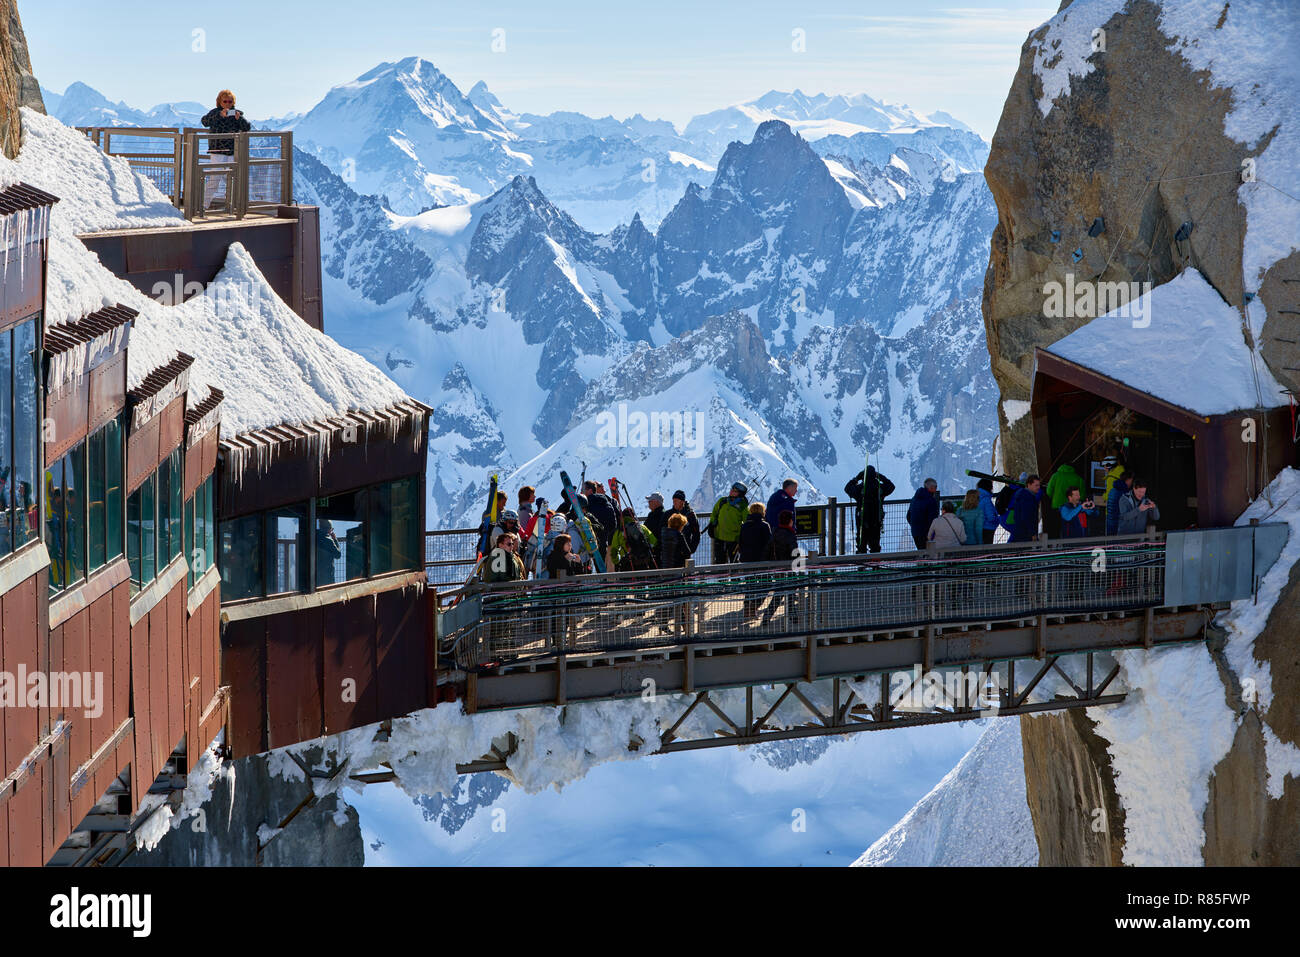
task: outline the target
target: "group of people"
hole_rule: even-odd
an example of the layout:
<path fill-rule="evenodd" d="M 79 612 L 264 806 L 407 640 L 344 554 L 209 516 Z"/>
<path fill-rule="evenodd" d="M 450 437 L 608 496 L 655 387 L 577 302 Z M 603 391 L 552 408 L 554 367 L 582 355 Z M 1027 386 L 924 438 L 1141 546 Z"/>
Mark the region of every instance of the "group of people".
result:
<path fill-rule="evenodd" d="M 576 496 L 576 507 L 565 492 L 560 506 L 540 512 L 535 487 L 525 486 L 519 490 L 517 508 L 507 508 L 507 493 L 497 492 L 497 520 L 489 535 L 490 551 L 475 573 L 484 581 L 520 580 L 534 574 L 540 578 L 563 578 L 595 571 L 594 552 L 607 570 L 632 571 L 686 566 L 702 538 L 700 523 L 683 490 L 673 492 L 671 508 L 667 508 L 662 494 L 655 492 L 646 497 L 648 512 L 643 520 L 629 504 L 619 508 L 603 483 L 587 479 Z"/>
<path fill-rule="evenodd" d="M 627 571 L 686 567 L 706 533 L 710 537 L 712 564 L 791 561 L 800 554 L 796 521 L 798 480 L 787 478 L 765 503 L 749 501 L 747 484 L 737 481 L 714 504 L 703 529 L 683 490 L 673 492 L 670 509 L 658 491 L 646 496 L 647 514 L 643 519 L 597 481 L 585 480 L 574 504 L 566 492 L 558 508 L 539 511 L 535 487 L 520 488 L 516 508 L 509 508 L 506 492 L 497 492 L 497 517 L 475 576 L 487 582 L 570 577 L 595 571 L 594 555 L 599 555 L 606 570 Z M 1009 542 L 1027 542 L 1039 537 L 1046 502 L 1048 535 L 1064 539 L 1098 533 L 1090 524 L 1097 510 L 1092 498 L 1083 498 L 1082 480 L 1072 465 L 1064 464 L 1044 484 L 1037 474 L 1023 473 L 995 494 L 993 479 L 983 477 L 959 502 L 943 501 L 934 478 L 927 478 L 910 499 L 906 519 L 917 550 L 993 544 L 998 529 L 1005 530 Z M 1147 483 L 1127 469 L 1121 450 L 1107 460 L 1105 534 L 1141 534 L 1160 517 L 1158 507 L 1147 496 Z M 844 493 L 857 505 L 857 552 L 880 553 L 886 501 L 897 486 L 870 465 L 846 482 Z"/>
<path fill-rule="evenodd" d="M 991 478 L 980 479 L 975 488 L 967 491 L 960 505 L 941 499 L 936 481 L 929 478 L 917 489 L 908 507 L 907 520 L 917 549 L 993 544 L 998 528 L 1006 530 L 1008 542 L 1028 542 L 1038 537 L 1043 528 L 1051 538 L 1079 538 L 1098 534 L 1101 529 L 1092 525 L 1098 507 L 1092 498 L 1083 498 L 1083 481 L 1072 464 L 1062 464 L 1045 484 L 1037 474 L 1021 473 L 1018 482 L 1007 482 L 995 496 Z M 1143 534 L 1161 518 L 1158 507 L 1148 496 L 1148 483 L 1128 469 L 1122 451 L 1118 449 L 1102 463 L 1108 467 L 1105 490 L 1105 535 Z"/>

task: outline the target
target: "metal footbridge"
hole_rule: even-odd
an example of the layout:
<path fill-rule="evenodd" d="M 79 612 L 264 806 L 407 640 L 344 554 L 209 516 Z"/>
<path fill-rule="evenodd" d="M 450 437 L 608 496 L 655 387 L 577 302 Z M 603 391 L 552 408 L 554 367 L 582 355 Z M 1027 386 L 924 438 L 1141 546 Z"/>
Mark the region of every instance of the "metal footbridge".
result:
<path fill-rule="evenodd" d="M 1264 525 L 891 554 L 815 557 L 788 563 L 713 566 L 464 587 L 441 595 L 435 617 L 442 684 L 469 712 L 668 696 L 675 710 L 661 716 L 659 753 L 1119 703 L 1117 649 L 1160 647 L 1207 639 L 1213 617 L 1233 600 L 1250 599 L 1286 544 L 1287 525 Z M 463 772 L 502 770 L 516 742 L 506 737 L 480 760 L 459 767 Z"/>

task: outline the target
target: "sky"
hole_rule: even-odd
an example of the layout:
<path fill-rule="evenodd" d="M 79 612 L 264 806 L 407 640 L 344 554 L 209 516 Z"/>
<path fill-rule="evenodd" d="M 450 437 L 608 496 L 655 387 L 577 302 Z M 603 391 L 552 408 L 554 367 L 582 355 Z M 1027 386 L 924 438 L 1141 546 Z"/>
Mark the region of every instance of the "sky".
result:
<path fill-rule="evenodd" d="M 43 87 L 61 93 L 74 81 L 83 81 L 110 98 L 140 109 L 173 100 L 210 101 L 221 87 L 233 88 L 250 116 L 269 117 L 310 109 L 332 86 L 348 81 L 379 63 L 418 54 L 433 62 L 465 92 L 480 79 L 514 112 L 577 111 L 596 116 L 641 114 L 683 125 L 691 116 L 754 98 L 771 89 L 868 95 L 925 112 L 944 110 L 991 138 L 1027 34 L 1055 13 L 1060 0 L 1010 0 L 986 5 L 936 0 L 824 0 L 810 5 L 766 0 L 706 3 L 665 0 L 648 5 L 556 0 L 550 3 L 448 3 L 425 0 L 226 0 L 219 4 L 179 4 L 172 0 L 18 0 L 35 72 Z"/>

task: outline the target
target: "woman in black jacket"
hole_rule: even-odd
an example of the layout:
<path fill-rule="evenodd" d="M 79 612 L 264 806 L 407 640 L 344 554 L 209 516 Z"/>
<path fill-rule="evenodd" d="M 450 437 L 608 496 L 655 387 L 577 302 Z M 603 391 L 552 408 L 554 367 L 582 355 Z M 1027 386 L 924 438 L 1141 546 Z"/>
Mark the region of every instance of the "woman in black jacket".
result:
<path fill-rule="evenodd" d="M 244 117 L 242 111 L 235 108 L 235 96 L 230 90 L 221 90 L 216 99 L 216 106 L 201 118 L 202 125 L 215 133 L 241 133 L 251 131 L 251 124 Z M 211 139 L 208 143 L 207 153 L 230 155 L 234 152 L 234 139 Z"/>
<path fill-rule="evenodd" d="M 552 579 L 559 579 L 583 574 L 583 563 L 580 557 L 571 551 L 572 540 L 568 534 L 559 534 L 554 540 L 551 551 L 547 560 L 547 568 Z"/>
<path fill-rule="evenodd" d="M 739 537 L 739 559 L 741 563 L 772 561 L 774 556 L 772 530 L 764 518 L 765 510 L 763 504 L 755 503 L 750 506 L 748 519 L 742 524 Z M 766 596 L 757 592 L 754 597 L 746 597 L 743 604 L 743 613 L 745 618 L 753 617 Z M 757 584 L 751 584 L 750 588 L 756 588 Z"/>
<path fill-rule="evenodd" d="M 675 513 L 668 516 L 667 523 L 660 540 L 659 568 L 684 567 L 691 554 L 684 532 L 687 522 L 685 516 Z"/>

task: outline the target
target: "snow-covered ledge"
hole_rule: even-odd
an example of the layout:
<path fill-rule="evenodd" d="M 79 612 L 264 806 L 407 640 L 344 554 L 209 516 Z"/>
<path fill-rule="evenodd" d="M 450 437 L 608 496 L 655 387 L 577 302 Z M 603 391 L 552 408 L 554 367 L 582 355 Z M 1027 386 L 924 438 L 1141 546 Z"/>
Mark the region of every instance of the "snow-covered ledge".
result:
<path fill-rule="evenodd" d="M 130 620 L 132 627 L 150 612 L 159 602 L 163 600 L 176 584 L 184 580 L 189 570 L 183 554 L 177 556 L 160 572 L 156 578 L 131 601 L 130 610 Z"/>

